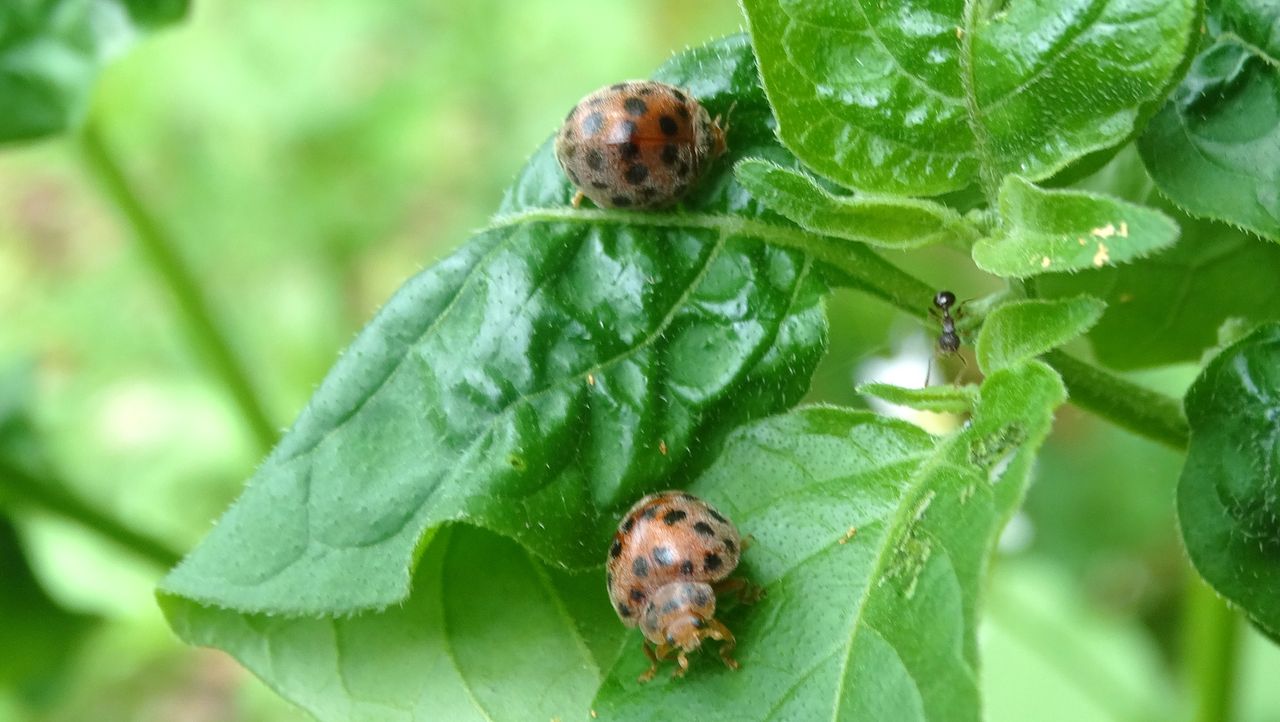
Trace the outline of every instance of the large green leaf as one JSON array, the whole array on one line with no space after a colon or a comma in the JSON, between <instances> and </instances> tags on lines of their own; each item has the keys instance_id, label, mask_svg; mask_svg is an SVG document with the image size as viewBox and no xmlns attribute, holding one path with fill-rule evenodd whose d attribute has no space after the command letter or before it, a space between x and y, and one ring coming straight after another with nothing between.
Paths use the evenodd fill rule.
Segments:
<instances>
[{"instance_id":1,"label":"large green leaf","mask_svg":"<svg viewBox=\"0 0 1280 722\"><path fill-rule=\"evenodd\" d=\"M1159 101L1184 57L1195 12L1194 0L1075 0L1047 3L1022 0L1000 3L953 0L810 2L803 0L743 0L767 92L778 115L780 138L807 164L834 181L864 190L927 195L963 188L979 180L992 191L1004 175L1014 172L1039 181L1088 153L1118 144L1131 133L1144 105Z\"/></svg>"},{"instance_id":2,"label":"large green leaf","mask_svg":"<svg viewBox=\"0 0 1280 722\"><path fill-rule=\"evenodd\" d=\"M1205 44L1178 90L1149 124L1139 142L1143 160L1162 191L1183 208L1195 215L1226 221L1280 242L1280 32L1280 5L1272 0L1220 0L1209 3Z\"/></svg>"},{"instance_id":3,"label":"large green leaf","mask_svg":"<svg viewBox=\"0 0 1280 722\"><path fill-rule=\"evenodd\" d=\"M1075 273L1038 276L1037 289L1046 296L1072 296L1084 292L1104 299L1108 304L1107 312L1088 335L1099 361L1116 369L1133 369L1198 360L1204 350L1216 344L1218 329L1229 317L1257 321L1280 318L1280 247L1219 223L1178 216L1183 238L1172 247L1150 257L1119 266Z\"/></svg>"},{"instance_id":4,"label":"large green leaf","mask_svg":"<svg viewBox=\"0 0 1280 722\"><path fill-rule=\"evenodd\" d=\"M85 111L94 81L106 60L123 49L143 27L153 27L182 18L189 0L8 0L0 5L0 143L41 137L66 130L78 123Z\"/></svg>"},{"instance_id":5,"label":"large green leaf","mask_svg":"<svg viewBox=\"0 0 1280 722\"><path fill-rule=\"evenodd\" d=\"M691 488L720 506L754 542L741 567L747 577L766 586L766 596L754 606L729 612L726 622L737 635L740 671L727 670L714 655L700 655L686 679L670 681L663 675L645 686L635 681L646 665L636 634L595 700L601 719L668 720L676 709L682 718L704 720L807 720L812 719L981 720L976 632L979 591L995 537L1022 499L1035 450L1048 432L1054 408L1066 395L1056 373L1037 362L994 373L983 384L971 423L956 435L936 440L912 425L863 412L813 407L763 422L735 435L718 462Z\"/></svg>"},{"instance_id":6,"label":"large green leaf","mask_svg":"<svg viewBox=\"0 0 1280 722\"><path fill-rule=\"evenodd\" d=\"M161 584L162 593L247 612L330 614L388 606L408 596L415 551L425 530L444 522L464 519L514 538L551 563L580 567L599 564L618 513L655 486L677 483L712 459L724 434L745 421L795 404L825 346L824 288L807 256L765 244L773 232L796 232L757 217L755 201L731 178L732 163L742 155L784 156L775 143L746 39L739 37L686 53L669 64L657 77L687 87L715 113L732 110L731 150L695 193L686 212L670 214L574 209L568 204L573 193L546 144L522 171L494 222L454 255L410 281L366 328L330 373L286 437L260 467L244 493L205 540Z\"/></svg>"},{"instance_id":7,"label":"large green leaf","mask_svg":"<svg viewBox=\"0 0 1280 722\"><path fill-rule=\"evenodd\" d=\"M1199 573L1221 594L1244 609L1257 625L1275 639L1280 639L1280 512L1280 323L1268 323L1218 354L1207 365L1188 392L1185 403L1191 434L1187 458L1179 483L1177 499L1179 523L1188 554Z\"/></svg>"},{"instance_id":8,"label":"large green leaf","mask_svg":"<svg viewBox=\"0 0 1280 722\"><path fill-rule=\"evenodd\" d=\"M625 629L613 614L601 572L574 575L546 567L515 543L465 524L433 533L415 573L415 592L405 603L382 612L335 619L299 618L243 614L161 598L175 632L191 643L223 647L282 695L324 721L469 720L511 721L585 718L591 698L617 651Z\"/></svg>"},{"instance_id":9,"label":"large green leaf","mask_svg":"<svg viewBox=\"0 0 1280 722\"><path fill-rule=\"evenodd\" d=\"M982 269L999 276L1023 278L1050 272L1075 271L1128 262L1173 244L1178 238L1179 228L1170 218L1151 208L1087 191L1040 189L1020 176L1008 176L999 189L999 206L1002 225L995 234L976 243L972 250L974 261Z\"/></svg>"}]
</instances>

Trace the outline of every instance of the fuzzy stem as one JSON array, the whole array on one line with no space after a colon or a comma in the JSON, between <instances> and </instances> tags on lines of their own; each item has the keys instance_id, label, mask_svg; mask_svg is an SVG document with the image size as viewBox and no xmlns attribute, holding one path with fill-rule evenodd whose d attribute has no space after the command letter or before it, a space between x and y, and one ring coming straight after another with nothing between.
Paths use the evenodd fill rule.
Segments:
<instances>
[{"instance_id":1,"label":"fuzzy stem","mask_svg":"<svg viewBox=\"0 0 1280 722\"><path fill-rule=\"evenodd\" d=\"M85 163L129 224L147 261L173 294L192 338L202 350L212 369L222 380L255 438L264 449L272 447L277 439L277 429L270 421L262 402L254 390L246 370L231 346L228 335L216 320L206 296L195 275L181 257L176 242L142 201L111 152L95 124L90 121L80 137Z\"/></svg>"}]
</instances>

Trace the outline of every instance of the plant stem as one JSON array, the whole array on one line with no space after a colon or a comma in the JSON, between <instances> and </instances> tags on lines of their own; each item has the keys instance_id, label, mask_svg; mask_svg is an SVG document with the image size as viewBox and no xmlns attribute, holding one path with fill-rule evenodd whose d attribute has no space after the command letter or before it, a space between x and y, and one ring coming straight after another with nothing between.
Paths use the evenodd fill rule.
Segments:
<instances>
[{"instance_id":1,"label":"plant stem","mask_svg":"<svg viewBox=\"0 0 1280 722\"><path fill-rule=\"evenodd\" d=\"M12 499L14 503L27 504L39 509L68 519L88 528L162 568L170 568L180 560L181 554L163 543L135 531L99 511L67 492L65 484L36 478L25 471L0 458L0 490L6 491L2 496Z\"/></svg>"},{"instance_id":2,"label":"plant stem","mask_svg":"<svg viewBox=\"0 0 1280 722\"><path fill-rule=\"evenodd\" d=\"M175 297L192 337L202 348L213 370L222 380L255 438L265 449L274 446L277 433L249 379L249 375L231 346L228 335L215 318L205 294L194 274L183 260L174 241L135 191L95 125L91 120L84 129L80 141L86 164L132 228L144 256Z\"/></svg>"},{"instance_id":3,"label":"plant stem","mask_svg":"<svg viewBox=\"0 0 1280 722\"><path fill-rule=\"evenodd\" d=\"M1239 614L1231 608L1192 570L1184 596L1183 629L1185 629L1182 654L1187 682L1195 697L1195 722L1227 722L1233 715L1234 691L1233 685L1241 636Z\"/></svg>"},{"instance_id":4,"label":"plant stem","mask_svg":"<svg viewBox=\"0 0 1280 722\"><path fill-rule=\"evenodd\" d=\"M1090 411L1122 427L1179 451L1186 451L1189 431L1179 400L1123 379L1073 357L1059 350L1054 350L1041 357L1057 370L1066 384L1071 402L1080 408Z\"/></svg>"}]
</instances>

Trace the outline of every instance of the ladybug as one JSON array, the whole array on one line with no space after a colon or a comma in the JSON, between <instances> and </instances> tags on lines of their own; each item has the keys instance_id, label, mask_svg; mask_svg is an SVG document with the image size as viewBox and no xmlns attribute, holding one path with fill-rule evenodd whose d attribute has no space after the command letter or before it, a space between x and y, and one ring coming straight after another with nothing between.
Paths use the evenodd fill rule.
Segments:
<instances>
[{"instance_id":1,"label":"ladybug","mask_svg":"<svg viewBox=\"0 0 1280 722\"><path fill-rule=\"evenodd\" d=\"M750 602L759 596L760 590L739 579L728 579L738 564L744 543L733 523L708 503L683 491L665 491L644 497L629 509L614 535L607 561L607 589L614 609L627 627L639 626L645 636L644 651L652 665L638 680L648 682L654 675L660 662L676 652L678 666L673 676L682 677L688 669L687 654L699 648L704 639L721 640L720 655L726 665L735 670L740 665L730 656L736 642L731 632L715 618L716 593L736 592L740 600Z\"/></svg>"},{"instance_id":2,"label":"ladybug","mask_svg":"<svg viewBox=\"0 0 1280 722\"><path fill-rule=\"evenodd\" d=\"M676 87L654 81L630 81L607 86L586 96L570 111L556 138L555 152L562 169L579 190L572 202L576 208L584 195L603 208L659 209L677 202L725 149L724 131L699 102Z\"/></svg>"}]
</instances>

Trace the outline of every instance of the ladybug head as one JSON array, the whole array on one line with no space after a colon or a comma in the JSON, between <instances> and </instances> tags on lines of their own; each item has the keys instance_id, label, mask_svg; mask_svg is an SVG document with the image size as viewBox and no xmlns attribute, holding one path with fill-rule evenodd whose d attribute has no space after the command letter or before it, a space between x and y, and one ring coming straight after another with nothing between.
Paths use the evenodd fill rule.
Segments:
<instances>
[{"instance_id":1,"label":"ladybug head","mask_svg":"<svg viewBox=\"0 0 1280 722\"><path fill-rule=\"evenodd\" d=\"M666 644L688 652L698 648L711 629L708 624L715 616L715 596L710 586L704 583L692 582L674 582L665 585L655 592L646 606L641 617L641 627L646 637L655 644Z\"/></svg>"}]
</instances>

